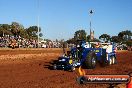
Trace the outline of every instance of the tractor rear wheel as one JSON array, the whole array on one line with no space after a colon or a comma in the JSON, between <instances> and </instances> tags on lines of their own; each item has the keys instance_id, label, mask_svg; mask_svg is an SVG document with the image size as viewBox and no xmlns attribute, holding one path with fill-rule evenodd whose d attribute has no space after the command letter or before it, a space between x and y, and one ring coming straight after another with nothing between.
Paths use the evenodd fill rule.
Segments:
<instances>
[{"instance_id":1,"label":"tractor rear wheel","mask_svg":"<svg viewBox=\"0 0 132 88\"><path fill-rule=\"evenodd\" d=\"M84 63L86 67L86 68L91 69L95 68L96 64L96 56L95 52L89 52Z\"/></svg>"}]
</instances>

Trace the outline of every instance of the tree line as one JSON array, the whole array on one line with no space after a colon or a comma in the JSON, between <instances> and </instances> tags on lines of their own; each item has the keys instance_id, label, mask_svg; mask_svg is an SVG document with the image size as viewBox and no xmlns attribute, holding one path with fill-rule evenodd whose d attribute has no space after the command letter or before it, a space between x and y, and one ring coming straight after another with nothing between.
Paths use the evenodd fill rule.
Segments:
<instances>
[{"instance_id":1,"label":"tree line","mask_svg":"<svg viewBox=\"0 0 132 88\"><path fill-rule=\"evenodd\" d=\"M22 38L31 39L37 39L38 37L38 27L36 26L31 26L28 28L24 28L24 26L17 22L13 22L10 24L0 24L0 37L3 37L7 35L11 36L15 36L16 37L21 36ZM41 28L39 28L39 37L42 37L43 35L44 34L40 33L41 32Z\"/></svg>"},{"instance_id":2,"label":"tree line","mask_svg":"<svg viewBox=\"0 0 132 88\"><path fill-rule=\"evenodd\" d=\"M91 40L90 37L90 35L87 35L86 31L82 29L83 30L79 30L74 33L74 37L66 41L65 42L74 44L76 41L77 40L84 40L88 42L99 42L101 41L106 42L110 42L121 43L129 45L127 46L132 46L132 41L131 36L132 38L132 32L129 30L122 31L118 33L119 34L115 36L111 36L108 34L103 34L98 37L100 38L95 38ZM12 36L18 37L19 36L23 38L30 39L38 39L38 26L31 26L27 28L23 28L25 27L21 24L17 22L13 22L10 24L0 24L0 37L3 37L7 35ZM41 29L39 26L39 37L41 37L44 35L41 33Z\"/></svg>"},{"instance_id":3,"label":"tree line","mask_svg":"<svg viewBox=\"0 0 132 88\"><path fill-rule=\"evenodd\" d=\"M79 30L74 33L74 37L66 41L69 43L75 43L76 40L84 40L88 42L101 42L101 41L106 43L109 42L119 43L126 44L129 46L132 46L132 41L131 36L132 38L132 32L129 30L127 30L119 32L117 36L111 36L108 34L104 34L100 35L98 39L96 38L95 37L92 41L90 38L90 35L87 35L86 31L82 29L83 30Z\"/></svg>"}]
</instances>

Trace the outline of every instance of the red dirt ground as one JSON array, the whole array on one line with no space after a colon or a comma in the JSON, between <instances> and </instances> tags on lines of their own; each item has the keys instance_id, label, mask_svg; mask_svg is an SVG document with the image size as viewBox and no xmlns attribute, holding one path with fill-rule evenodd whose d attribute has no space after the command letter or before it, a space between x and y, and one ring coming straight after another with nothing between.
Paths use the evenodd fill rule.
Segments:
<instances>
[{"instance_id":1,"label":"red dirt ground","mask_svg":"<svg viewBox=\"0 0 132 88\"><path fill-rule=\"evenodd\" d=\"M76 79L79 73L77 69L75 72L71 72L60 70L51 70L47 67L51 65L50 62L52 62L52 60L57 59L61 54L62 56L62 49L13 49L15 50L9 49L0 49L0 88L107 88L110 86L107 84L93 84L79 85L76 81ZM130 72L132 72L132 52L124 51L122 52L118 52L117 55L118 64L117 64L110 66L102 67L98 66L94 69L86 69L86 74L127 74Z\"/></svg>"}]
</instances>

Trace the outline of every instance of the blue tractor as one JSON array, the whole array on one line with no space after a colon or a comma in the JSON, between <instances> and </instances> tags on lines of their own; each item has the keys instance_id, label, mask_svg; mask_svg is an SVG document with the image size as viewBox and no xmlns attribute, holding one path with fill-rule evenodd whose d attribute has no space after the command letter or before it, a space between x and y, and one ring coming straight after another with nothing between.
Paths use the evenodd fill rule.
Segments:
<instances>
[{"instance_id":1,"label":"blue tractor","mask_svg":"<svg viewBox=\"0 0 132 88\"><path fill-rule=\"evenodd\" d=\"M94 46L94 43L93 46L89 43L88 45L85 41L79 40L78 40L75 47L71 48L70 52L69 50L68 53L68 54L63 56L59 59L57 63L55 63L53 67L55 68L53 69L58 69L71 70L71 71L75 70L75 67L83 66L85 68L92 69L96 67L97 62L101 63L103 65L111 65L117 63L116 56L115 48L114 44L106 43L100 43L100 46L99 47Z\"/></svg>"}]
</instances>

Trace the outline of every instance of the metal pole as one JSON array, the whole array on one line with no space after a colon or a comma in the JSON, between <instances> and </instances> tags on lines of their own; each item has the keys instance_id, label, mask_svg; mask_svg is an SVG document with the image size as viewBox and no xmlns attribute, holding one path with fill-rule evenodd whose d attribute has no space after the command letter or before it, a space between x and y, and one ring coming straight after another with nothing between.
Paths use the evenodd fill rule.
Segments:
<instances>
[{"instance_id":1,"label":"metal pole","mask_svg":"<svg viewBox=\"0 0 132 88\"><path fill-rule=\"evenodd\" d=\"M37 0L38 2L38 6L37 4L38 10L38 14L37 18L38 22L38 49L39 47L39 0Z\"/></svg>"},{"instance_id":2,"label":"metal pole","mask_svg":"<svg viewBox=\"0 0 132 88\"><path fill-rule=\"evenodd\" d=\"M92 21L91 23L92 19L91 21L92 17L91 17L93 13L93 10L90 10L90 41L92 39L91 34L92 30L91 32L92 28Z\"/></svg>"}]
</instances>

